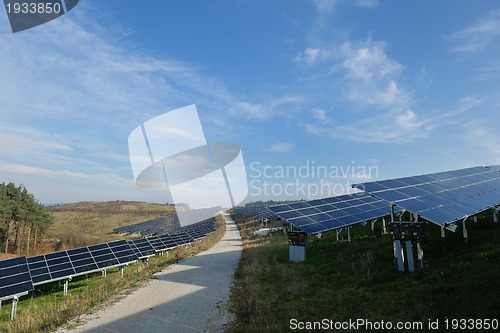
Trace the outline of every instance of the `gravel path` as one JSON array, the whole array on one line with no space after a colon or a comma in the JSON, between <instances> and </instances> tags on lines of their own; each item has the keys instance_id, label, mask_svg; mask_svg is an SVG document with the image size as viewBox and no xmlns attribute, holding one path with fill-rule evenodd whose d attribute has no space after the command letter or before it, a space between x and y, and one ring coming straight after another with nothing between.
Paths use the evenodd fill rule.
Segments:
<instances>
[{"instance_id":1,"label":"gravel path","mask_svg":"<svg viewBox=\"0 0 500 333\"><path fill-rule=\"evenodd\" d=\"M227 215L223 215L226 222L226 232L222 239L210 249L171 266L159 273L144 287L140 288L116 303L95 313L77 320L85 322L69 332L223 332L229 317L227 306L232 278L240 257L242 246L242 240L233 220ZM68 332L62 327L58 332Z\"/></svg>"}]
</instances>

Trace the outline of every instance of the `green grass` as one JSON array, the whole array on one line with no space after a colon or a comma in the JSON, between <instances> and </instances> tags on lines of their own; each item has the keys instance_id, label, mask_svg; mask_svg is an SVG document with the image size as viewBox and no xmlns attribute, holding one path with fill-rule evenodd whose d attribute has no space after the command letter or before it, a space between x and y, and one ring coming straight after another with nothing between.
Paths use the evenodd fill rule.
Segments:
<instances>
[{"instance_id":1,"label":"green grass","mask_svg":"<svg viewBox=\"0 0 500 333\"><path fill-rule=\"evenodd\" d=\"M265 237L246 239L241 261L237 270L231 298L231 307L235 318L226 332L290 332L289 322L292 318L302 321L320 321L325 318L336 321L363 318L373 321L415 321L427 324L429 320L452 318L500 318L500 290L497 285L500 280L500 223L490 223L491 215L480 219L478 224L468 223L469 243L464 244L460 228L456 234L448 232L446 242L442 242L438 228L431 225L429 238L423 243L425 259L425 270L412 273L399 273L394 269L392 243L388 235L373 236L369 227L357 226L353 228L354 239L351 245L346 240L336 243L335 232L326 233L322 239L309 238L306 249L306 261L302 263L289 263L287 237L280 233ZM247 221L237 220L238 224L246 235L255 226Z\"/></svg>"},{"instance_id":2,"label":"green grass","mask_svg":"<svg viewBox=\"0 0 500 333\"><path fill-rule=\"evenodd\" d=\"M46 332L56 328L81 314L87 313L107 304L113 299L115 300L125 295L149 280L153 274L178 261L183 258L193 255L209 248L219 241L225 233L225 225L222 217L217 216L217 231L209 234L205 238L187 246L182 246L170 251L168 256L155 256L151 258L147 266L140 262L136 264L125 267L123 279L119 274L118 268L108 269L106 278L102 277L100 272L74 278L69 284L68 296L63 296L63 286L58 282L37 286L29 296L23 296L18 304L17 318L10 322L10 313L11 309L10 302L3 302L0 312L0 332Z\"/></svg>"}]
</instances>

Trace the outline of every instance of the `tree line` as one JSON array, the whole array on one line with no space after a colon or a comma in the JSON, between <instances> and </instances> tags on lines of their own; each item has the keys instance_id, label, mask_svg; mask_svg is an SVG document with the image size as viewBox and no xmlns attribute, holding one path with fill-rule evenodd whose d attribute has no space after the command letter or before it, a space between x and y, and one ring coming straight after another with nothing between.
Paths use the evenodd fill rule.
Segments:
<instances>
[{"instance_id":1,"label":"tree line","mask_svg":"<svg viewBox=\"0 0 500 333\"><path fill-rule=\"evenodd\" d=\"M0 235L1 249L6 253L29 255L31 249L39 245L43 240L43 236L48 227L54 222L54 217L46 211L45 207L37 201L35 197L30 193L24 185L17 186L13 183L0 183Z\"/></svg>"}]
</instances>

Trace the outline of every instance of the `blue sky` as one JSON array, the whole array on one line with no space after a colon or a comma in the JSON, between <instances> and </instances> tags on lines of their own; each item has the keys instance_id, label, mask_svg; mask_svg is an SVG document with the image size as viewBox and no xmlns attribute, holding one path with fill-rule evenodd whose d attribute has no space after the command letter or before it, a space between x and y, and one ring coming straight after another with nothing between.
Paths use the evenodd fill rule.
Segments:
<instances>
[{"instance_id":1,"label":"blue sky","mask_svg":"<svg viewBox=\"0 0 500 333\"><path fill-rule=\"evenodd\" d=\"M236 142L242 150L250 186L249 200L323 196L338 193L349 186L337 186L334 193L316 193L308 184L328 186L427 173L480 165L500 164L500 134L498 127L500 112L500 4L496 1L378 1L374 0L220 1L173 1L151 0L146 2L82 0L71 12L44 25L15 34L11 32L3 5L0 13L0 182L24 183L42 203L112 200L130 200L170 202L169 194L162 191L145 190L135 186L129 159L127 139L132 130L147 120L171 110L196 103L207 140ZM265 181L278 185L270 196L264 196ZM312 174L314 165L328 171L328 177ZM306 173L293 174L301 168Z\"/></svg>"}]
</instances>

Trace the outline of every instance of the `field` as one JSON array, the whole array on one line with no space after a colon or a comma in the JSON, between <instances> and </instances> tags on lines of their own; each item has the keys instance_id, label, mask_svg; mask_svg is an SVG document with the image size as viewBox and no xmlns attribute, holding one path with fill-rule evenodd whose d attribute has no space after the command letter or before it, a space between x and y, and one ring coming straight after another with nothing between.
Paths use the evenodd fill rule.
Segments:
<instances>
[{"instance_id":1,"label":"field","mask_svg":"<svg viewBox=\"0 0 500 333\"><path fill-rule=\"evenodd\" d=\"M47 239L44 252L77 247L106 242L118 239L123 239L124 235L117 235L112 233L113 228L145 221L175 212L174 206L166 204L156 204L141 202L119 201L111 201L109 202L83 202L50 207L49 212L54 215L55 221L52 227L48 230Z\"/></svg>"},{"instance_id":2,"label":"field","mask_svg":"<svg viewBox=\"0 0 500 333\"><path fill-rule=\"evenodd\" d=\"M107 270L107 276L103 277L100 272L77 277L70 282L68 296L63 296L63 284L58 282L36 286L34 291L27 296L23 296L18 304L17 317L13 322L9 320L11 308L10 301L3 302L0 311L0 332L45 332L56 328L81 314L93 311L96 307L105 305L120 298L148 281L154 273L159 271L181 259L207 249L217 242L223 235L225 231L223 218L217 217L217 232L208 235L203 239L189 245L176 248L169 252L168 256L152 256L147 266L141 262L125 267L123 279L120 275L117 268ZM107 203L83 203L60 206L50 209L56 216L56 222L53 228L54 237L58 236L65 232L78 232L82 237L77 241L87 241L91 240L99 243L117 237L110 234L113 227L139 222L159 216L172 211L172 206L132 202L109 202ZM65 248L76 244L64 244Z\"/></svg>"},{"instance_id":3,"label":"field","mask_svg":"<svg viewBox=\"0 0 500 333\"><path fill-rule=\"evenodd\" d=\"M372 323L389 322L405 322L413 328L399 331L428 331L429 322L438 323L440 332L445 331L445 320L451 325L453 319L500 319L500 290L497 285L500 280L500 223L493 223L489 215L480 218L478 223L468 222L469 242L464 244L460 228L455 234L447 231L445 243L441 240L439 228L430 225L430 235L423 244L425 259L425 269L414 273L398 273L394 267L392 243L389 235L383 235L377 229L374 236L368 226L359 225L353 228L353 241L351 245L344 239L337 243L334 232L326 233L323 238L309 237L306 248L306 262L289 264L287 238L282 232L270 236L246 239L231 298L234 320L226 332L290 332L292 327L299 331L299 325L313 325L313 321L331 320L336 323L364 319ZM239 219L237 223L243 235L247 235L259 225ZM371 331L369 326L363 326L357 331ZM337 331L347 332L352 330L345 329Z\"/></svg>"}]
</instances>

